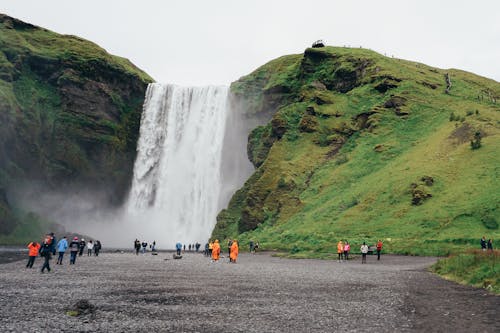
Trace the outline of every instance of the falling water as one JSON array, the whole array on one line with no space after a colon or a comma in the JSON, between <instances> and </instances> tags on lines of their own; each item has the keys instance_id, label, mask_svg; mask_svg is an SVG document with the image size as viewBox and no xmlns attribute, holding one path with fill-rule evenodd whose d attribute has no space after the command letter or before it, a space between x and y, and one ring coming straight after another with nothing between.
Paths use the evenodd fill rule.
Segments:
<instances>
[{"instance_id":1,"label":"falling water","mask_svg":"<svg viewBox=\"0 0 500 333\"><path fill-rule=\"evenodd\" d=\"M135 220L145 232L145 237L159 241L166 247L172 247L178 241L185 243L204 242L210 235L216 220L221 182L220 172L222 144L224 137L227 112L227 87L212 86L204 87L183 87L155 83L148 86L141 123L140 134L132 184L127 205L127 214Z\"/></svg>"}]
</instances>

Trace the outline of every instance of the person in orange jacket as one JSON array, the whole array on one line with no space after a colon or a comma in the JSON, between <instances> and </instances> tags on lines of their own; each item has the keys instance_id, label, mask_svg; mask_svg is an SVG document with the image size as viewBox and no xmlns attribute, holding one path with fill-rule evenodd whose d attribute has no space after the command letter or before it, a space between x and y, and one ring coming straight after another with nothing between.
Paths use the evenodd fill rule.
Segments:
<instances>
[{"instance_id":1,"label":"person in orange jacket","mask_svg":"<svg viewBox=\"0 0 500 333\"><path fill-rule=\"evenodd\" d=\"M220 245L218 240L216 239L212 246L212 260L217 261L219 260L220 252Z\"/></svg>"},{"instance_id":2,"label":"person in orange jacket","mask_svg":"<svg viewBox=\"0 0 500 333\"><path fill-rule=\"evenodd\" d=\"M237 260L239 250L237 242L237 240L233 240L230 250L230 262L236 263L236 258Z\"/></svg>"},{"instance_id":3,"label":"person in orange jacket","mask_svg":"<svg viewBox=\"0 0 500 333\"><path fill-rule=\"evenodd\" d=\"M28 262L26 266L28 268L32 268L36 258L38 256L39 250L41 246L39 243L35 242L30 242L27 247L29 250L29 258Z\"/></svg>"},{"instance_id":4,"label":"person in orange jacket","mask_svg":"<svg viewBox=\"0 0 500 333\"><path fill-rule=\"evenodd\" d=\"M380 256L383 245L382 241L379 239L376 245L377 255L377 260L380 260Z\"/></svg>"},{"instance_id":5,"label":"person in orange jacket","mask_svg":"<svg viewBox=\"0 0 500 333\"><path fill-rule=\"evenodd\" d=\"M342 241L340 239L337 245L338 261L341 262L343 253L344 251L344 246Z\"/></svg>"}]
</instances>

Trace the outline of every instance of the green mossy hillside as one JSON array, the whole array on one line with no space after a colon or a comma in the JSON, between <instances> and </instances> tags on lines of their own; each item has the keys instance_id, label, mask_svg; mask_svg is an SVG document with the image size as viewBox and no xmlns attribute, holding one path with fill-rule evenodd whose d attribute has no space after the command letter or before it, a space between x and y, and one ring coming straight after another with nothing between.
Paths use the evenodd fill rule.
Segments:
<instances>
[{"instance_id":1,"label":"green mossy hillside","mask_svg":"<svg viewBox=\"0 0 500 333\"><path fill-rule=\"evenodd\" d=\"M111 55L95 44L74 36L61 35L0 14L0 226L0 232L5 234L13 231L16 225L15 211L16 202L9 202L8 193L24 184L29 188L33 183L46 190L76 188L82 184L87 189L108 190L110 204L118 203L123 199L131 178L144 96L147 84L153 80L126 59Z\"/></svg>"},{"instance_id":2,"label":"green mossy hillside","mask_svg":"<svg viewBox=\"0 0 500 333\"><path fill-rule=\"evenodd\" d=\"M302 256L333 252L339 239L350 241L355 253L363 241L373 244L378 239L384 240L384 252L425 255L442 255L468 247L477 247L482 236L498 239L500 235L500 153L500 83L456 69L444 70L405 60L389 58L365 49L326 47L306 50L304 54L281 57L263 66L232 84L231 90L246 115L268 117L268 123L251 131L248 142L248 155L257 170L232 199L228 207L219 214L213 236L222 239L238 237L244 245L251 240L258 241L263 248L285 251ZM471 142L477 134L481 139L479 149L471 149ZM451 87L447 93L446 73L451 78Z\"/></svg>"}]
</instances>

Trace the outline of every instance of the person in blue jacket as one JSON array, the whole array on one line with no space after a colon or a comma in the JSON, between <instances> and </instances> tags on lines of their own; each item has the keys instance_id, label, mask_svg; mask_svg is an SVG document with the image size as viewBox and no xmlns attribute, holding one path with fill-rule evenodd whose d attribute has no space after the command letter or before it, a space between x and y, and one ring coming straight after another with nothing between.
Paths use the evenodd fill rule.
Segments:
<instances>
[{"instance_id":1,"label":"person in blue jacket","mask_svg":"<svg viewBox=\"0 0 500 333\"><path fill-rule=\"evenodd\" d=\"M179 241L176 245L176 247L177 255L181 255L182 245Z\"/></svg>"},{"instance_id":2,"label":"person in blue jacket","mask_svg":"<svg viewBox=\"0 0 500 333\"><path fill-rule=\"evenodd\" d=\"M62 265L63 257L67 248L68 248L68 243L65 235L57 244L57 250L59 254L56 264Z\"/></svg>"}]
</instances>

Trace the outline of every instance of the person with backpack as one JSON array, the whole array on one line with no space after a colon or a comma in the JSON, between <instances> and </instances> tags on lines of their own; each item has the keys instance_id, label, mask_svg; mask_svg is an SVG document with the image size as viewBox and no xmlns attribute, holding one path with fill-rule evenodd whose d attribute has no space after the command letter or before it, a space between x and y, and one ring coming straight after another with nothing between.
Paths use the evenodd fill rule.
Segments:
<instances>
[{"instance_id":1,"label":"person with backpack","mask_svg":"<svg viewBox=\"0 0 500 333\"><path fill-rule=\"evenodd\" d=\"M98 256L100 251L102 247L101 242L98 240L97 239L94 245L94 252L95 256Z\"/></svg>"},{"instance_id":2,"label":"person with backpack","mask_svg":"<svg viewBox=\"0 0 500 333\"><path fill-rule=\"evenodd\" d=\"M66 236L65 236L58 242L57 246L57 250L59 254L56 264L62 265L63 258L66 250L68 247Z\"/></svg>"},{"instance_id":3,"label":"person with backpack","mask_svg":"<svg viewBox=\"0 0 500 333\"><path fill-rule=\"evenodd\" d=\"M80 242L78 241L78 237L74 236L73 241L69 244L70 254L70 265L73 264L74 266L76 259L76 257L80 249Z\"/></svg>"},{"instance_id":4,"label":"person with backpack","mask_svg":"<svg viewBox=\"0 0 500 333\"><path fill-rule=\"evenodd\" d=\"M365 264L366 263L366 259L368 251L368 247L364 241L363 244L360 249L360 250L362 254L362 264Z\"/></svg>"},{"instance_id":5,"label":"person with backpack","mask_svg":"<svg viewBox=\"0 0 500 333\"><path fill-rule=\"evenodd\" d=\"M83 237L80 241L79 246L79 256L82 256L83 254L83 253L86 243Z\"/></svg>"},{"instance_id":6,"label":"person with backpack","mask_svg":"<svg viewBox=\"0 0 500 333\"><path fill-rule=\"evenodd\" d=\"M41 245L35 241L34 242L30 242L27 247L28 247L29 251L29 258L28 262L26 266L28 268L32 268L36 258L38 256Z\"/></svg>"},{"instance_id":7,"label":"person with backpack","mask_svg":"<svg viewBox=\"0 0 500 333\"><path fill-rule=\"evenodd\" d=\"M49 233L45 238L39 250L39 252L40 256L44 258L44 263L41 269L41 273L44 273L45 269L47 269L49 273L51 271L50 264L51 257L53 252L52 251L53 245L52 247L52 242L54 238Z\"/></svg>"}]
</instances>

